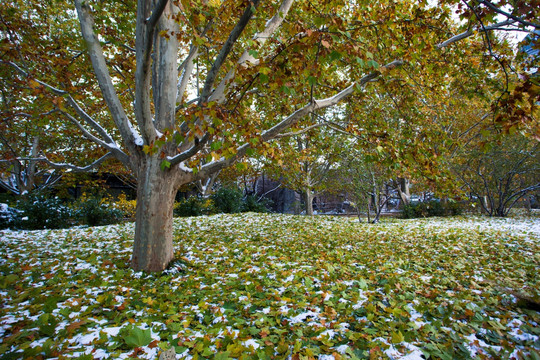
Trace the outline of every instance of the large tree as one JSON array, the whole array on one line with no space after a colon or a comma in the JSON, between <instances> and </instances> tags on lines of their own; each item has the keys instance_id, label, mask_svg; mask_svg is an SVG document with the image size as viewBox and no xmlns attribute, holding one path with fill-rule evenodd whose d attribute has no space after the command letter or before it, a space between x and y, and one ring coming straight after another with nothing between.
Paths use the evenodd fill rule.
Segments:
<instances>
[{"instance_id":1,"label":"large tree","mask_svg":"<svg viewBox=\"0 0 540 360\"><path fill-rule=\"evenodd\" d=\"M513 24L524 27L535 18L514 16L528 23L521 23L507 15L508 21L496 25L486 21L454 37L449 11L445 6L431 7L425 2L318 0L307 1L215 0L139 0L135 9L129 2L74 0L76 13L66 8L70 2L56 1L2 1L2 65L8 67L41 96L48 96L57 111L88 140L98 145L132 171L137 179L137 213L132 265L135 270L162 271L173 258L173 203L177 189L184 184L205 179L255 150L271 154L274 149L271 141L309 115L335 105L352 96L370 96L368 85L379 78L398 79L396 84L411 83L420 79L427 85L434 66L453 64L463 68L480 64L470 60L481 53L482 46L471 39L477 29L483 33ZM451 45L464 40L468 45L461 48ZM79 29L72 25L78 19ZM82 48L88 56L80 56Z\"/></svg>"}]
</instances>

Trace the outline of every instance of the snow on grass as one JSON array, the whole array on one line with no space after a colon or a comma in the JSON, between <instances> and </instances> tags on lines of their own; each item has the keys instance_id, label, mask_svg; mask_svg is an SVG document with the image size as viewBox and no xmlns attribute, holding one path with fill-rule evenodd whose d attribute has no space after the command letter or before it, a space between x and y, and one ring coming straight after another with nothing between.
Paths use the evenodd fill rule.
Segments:
<instances>
[{"instance_id":1,"label":"snow on grass","mask_svg":"<svg viewBox=\"0 0 540 360\"><path fill-rule=\"evenodd\" d=\"M89 359L128 358L155 359L162 350L174 347L177 359L210 358L216 356L288 359L298 357L328 359L369 357L413 360L425 358L527 358L540 351L539 313L519 307L512 291L538 296L540 286L538 277L540 237L538 218L521 216L507 219L490 219L471 216L446 219L392 220L375 225L362 224L346 218L242 214L208 216L175 220L175 237L178 261L162 274L134 273L129 267L134 224L58 230L0 232L0 357L10 359L85 357Z\"/></svg>"}]
</instances>

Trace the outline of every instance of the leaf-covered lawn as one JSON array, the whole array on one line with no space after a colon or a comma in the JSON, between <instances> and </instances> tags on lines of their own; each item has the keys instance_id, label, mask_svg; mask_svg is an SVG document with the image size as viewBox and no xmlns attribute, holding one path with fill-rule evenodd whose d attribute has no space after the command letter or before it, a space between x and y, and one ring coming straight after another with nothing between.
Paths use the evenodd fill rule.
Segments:
<instances>
[{"instance_id":1,"label":"leaf-covered lawn","mask_svg":"<svg viewBox=\"0 0 540 360\"><path fill-rule=\"evenodd\" d=\"M133 272L129 267L134 225L130 224L103 227L60 230L0 232L0 357L4 359L35 358L156 358L162 350L174 346L178 358L338 359L342 358L445 359L488 358L539 359L540 314L520 306L512 293L524 293L537 298L540 291L540 220L536 218L492 219L465 217L449 219L395 220L376 225L359 224L355 219L324 217L299 217L280 215L241 214L179 219L175 220L178 260L167 274L155 275Z\"/></svg>"}]
</instances>

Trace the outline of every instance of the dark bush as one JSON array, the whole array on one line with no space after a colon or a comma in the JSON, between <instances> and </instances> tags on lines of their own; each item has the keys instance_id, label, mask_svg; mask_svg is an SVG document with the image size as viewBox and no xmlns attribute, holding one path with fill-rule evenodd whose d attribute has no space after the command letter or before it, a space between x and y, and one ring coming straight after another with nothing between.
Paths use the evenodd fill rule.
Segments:
<instances>
[{"instance_id":1,"label":"dark bush","mask_svg":"<svg viewBox=\"0 0 540 360\"><path fill-rule=\"evenodd\" d=\"M77 217L80 223L91 226L96 226L113 224L121 222L123 219L123 213L121 210L113 208L109 205L103 202L98 198L89 198L77 204Z\"/></svg>"},{"instance_id":2,"label":"dark bush","mask_svg":"<svg viewBox=\"0 0 540 360\"><path fill-rule=\"evenodd\" d=\"M449 200L445 205L445 207L447 214L453 216L462 215L466 206L464 203L451 200Z\"/></svg>"},{"instance_id":3,"label":"dark bush","mask_svg":"<svg viewBox=\"0 0 540 360\"><path fill-rule=\"evenodd\" d=\"M21 212L18 220L16 226L22 229L50 229L65 228L71 226L73 222L73 212L61 199L54 197L48 197L42 194L40 195L31 195L25 199L17 201L17 207Z\"/></svg>"},{"instance_id":4,"label":"dark bush","mask_svg":"<svg viewBox=\"0 0 540 360\"><path fill-rule=\"evenodd\" d=\"M405 219L418 218L424 217L445 216L449 216L460 215L463 211L463 207L460 203L450 200L444 203L438 200L432 200L428 202L411 203L404 206L401 217Z\"/></svg>"},{"instance_id":5,"label":"dark bush","mask_svg":"<svg viewBox=\"0 0 540 360\"><path fill-rule=\"evenodd\" d=\"M177 203L174 209L174 215L182 217L199 216L204 214L203 207L203 200L198 198L199 197L192 196Z\"/></svg>"},{"instance_id":6,"label":"dark bush","mask_svg":"<svg viewBox=\"0 0 540 360\"><path fill-rule=\"evenodd\" d=\"M244 212L253 212L264 213L269 212L269 200L265 199L261 200L263 201L258 201L256 196L252 195L248 195L244 199L243 198L241 211Z\"/></svg>"},{"instance_id":7,"label":"dark bush","mask_svg":"<svg viewBox=\"0 0 540 360\"><path fill-rule=\"evenodd\" d=\"M242 211L242 200L243 196L242 192L238 189L230 188L223 187L216 191L211 197L213 201L215 209L219 213L238 213Z\"/></svg>"}]
</instances>

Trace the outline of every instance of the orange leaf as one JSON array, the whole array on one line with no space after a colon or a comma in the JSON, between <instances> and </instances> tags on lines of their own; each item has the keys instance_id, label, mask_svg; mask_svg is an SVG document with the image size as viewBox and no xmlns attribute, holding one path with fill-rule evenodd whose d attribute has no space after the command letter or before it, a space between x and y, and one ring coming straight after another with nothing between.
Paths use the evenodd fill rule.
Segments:
<instances>
[{"instance_id":1,"label":"orange leaf","mask_svg":"<svg viewBox=\"0 0 540 360\"><path fill-rule=\"evenodd\" d=\"M85 321L87 320L83 320L76 322L72 323L66 327L67 332L70 333L71 333L78 329L87 322Z\"/></svg>"}]
</instances>

